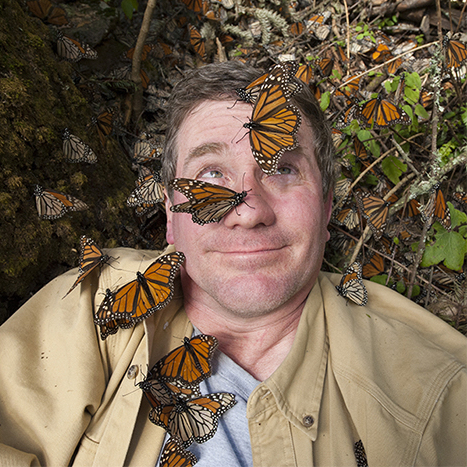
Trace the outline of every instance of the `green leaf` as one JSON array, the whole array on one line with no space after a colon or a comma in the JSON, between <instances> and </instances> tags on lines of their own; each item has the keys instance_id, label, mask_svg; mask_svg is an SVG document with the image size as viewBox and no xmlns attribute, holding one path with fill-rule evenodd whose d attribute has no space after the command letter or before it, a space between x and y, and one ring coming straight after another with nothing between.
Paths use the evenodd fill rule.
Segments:
<instances>
[{"instance_id":1,"label":"green leaf","mask_svg":"<svg viewBox=\"0 0 467 467\"><path fill-rule=\"evenodd\" d=\"M136 0L122 0L121 5L121 7L123 11L127 18L131 20L133 15L133 12L138 10L138 1Z\"/></svg>"},{"instance_id":2,"label":"green leaf","mask_svg":"<svg viewBox=\"0 0 467 467\"><path fill-rule=\"evenodd\" d=\"M320 102L320 106L322 111L324 111L329 107L330 101L330 93L328 90L321 95Z\"/></svg>"},{"instance_id":3,"label":"green leaf","mask_svg":"<svg viewBox=\"0 0 467 467\"><path fill-rule=\"evenodd\" d=\"M434 226L437 231L433 243L427 245L422 258L421 267L428 267L443 262L446 267L453 270L461 270L464 262L464 257L467 252L467 240L463 238L463 236L457 232L445 230L437 221Z\"/></svg>"},{"instance_id":4,"label":"green leaf","mask_svg":"<svg viewBox=\"0 0 467 467\"><path fill-rule=\"evenodd\" d=\"M429 114L426 110L421 104L417 104L415 107L414 113L420 117L426 119L428 119L429 118Z\"/></svg>"},{"instance_id":5,"label":"green leaf","mask_svg":"<svg viewBox=\"0 0 467 467\"><path fill-rule=\"evenodd\" d=\"M420 90L422 85L421 83L421 79L418 73L414 72L412 73L406 73L405 79L406 85L407 87Z\"/></svg>"},{"instance_id":6,"label":"green leaf","mask_svg":"<svg viewBox=\"0 0 467 467\"><path fill-rule=\"evenodd\" d=\"M414 105L417 101L418 102L420 95L420 91L416 89L412 89L408 87L406 87L404 91L404 94L406 98L408 98Z\"/></svg>"},{"instance_id":7,"label":"green leaf","mask_svg":"<svg viewBox=\"0 0 467 467\"><path fill-rule=\"evenodd\" d=\"M384 159L381 164L384 173L394 185L400 182L399 176L407 170L407 165L394 156L390 155Z\"/></svg>"},{"instance_id":8,"label":"green leaf","mask_svg":"<svg viewBox=\"0 0 467 467\"><path fill-rule=\"evenodd\" d=\"M464 224L467 224L467 214L459 210L457 210L451 202L447 202L448 207L449 207L451 219L451 227L454 228L458 226L460 226ZM460 231L459 229L459 232L463 235Z\"/></svg>"}]
</instances>

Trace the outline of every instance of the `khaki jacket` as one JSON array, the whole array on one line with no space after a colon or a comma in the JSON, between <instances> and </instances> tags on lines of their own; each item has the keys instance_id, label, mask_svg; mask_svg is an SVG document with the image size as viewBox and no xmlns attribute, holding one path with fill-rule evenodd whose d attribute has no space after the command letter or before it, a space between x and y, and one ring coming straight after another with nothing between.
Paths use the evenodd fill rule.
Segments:
<instances>
[{"instance_id":1,"label":"khaki jacket","mask_svg":"<svg viewBox=\"0 0 467 467\"><path fill-rule=\"evenodd\" d=\"M255 389L249 398L247 411L254 466L356 466L353 443L362 439L370 466L467 466L466 420L467 396L467 339L430 313L387 288L366 281L370 301L365 308L349 304L337 294L334 285L341 279L337 275L322 273L307 300L291 351L273 375ZM176 282L176 293L169 305L135 327L101 340L93 323L93 312L100 303L107 288L114 288L134 278L136 270L144 270L159 254L152 252L120 248L108 252L116 261L86 279L80 287L62 299L76 277L76 269L56 278L33 297L0 328L0 466L38 465L59 466L155 466L166 432L148 420L149 407L136 384L153 364L193 332L184 310L180 284ZM129 367L140 369L136 379L127 378Z\"/></svg>"}]
</instances>

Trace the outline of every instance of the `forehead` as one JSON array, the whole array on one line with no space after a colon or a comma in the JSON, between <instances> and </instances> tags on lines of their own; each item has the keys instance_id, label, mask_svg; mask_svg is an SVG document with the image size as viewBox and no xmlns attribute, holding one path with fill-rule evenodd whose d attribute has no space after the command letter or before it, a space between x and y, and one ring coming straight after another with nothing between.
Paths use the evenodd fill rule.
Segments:
<instances>
[{"instance_id":1,"label":"forehead","mask_svg":"<svg viewBox=\"0 0 467 467\"><path fill-rule=\"evenodd\" d=\"M241 101L230 100L212 101L202 101L190 111L182 122L178 132L177 145L178 161L177 166L181 167L194 156L199 157L208 154L225 152L230 150L237 151L244 149L251 153L248 130L242 126L250 121L254 106ZM297 135L299 146L295 151L285 151L283 157L294 152L308 154L315 165L314 148L314 139L313 130L306 119L302 119L302 123Z\"/></svg>"}]
</instances>

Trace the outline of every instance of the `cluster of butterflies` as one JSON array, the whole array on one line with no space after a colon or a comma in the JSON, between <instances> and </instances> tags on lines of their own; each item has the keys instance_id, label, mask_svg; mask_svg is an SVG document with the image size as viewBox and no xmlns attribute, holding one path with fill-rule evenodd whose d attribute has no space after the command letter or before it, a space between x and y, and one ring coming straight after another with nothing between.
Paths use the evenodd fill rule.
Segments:
<instances>
[{"instance_id":1,"label":"cluster of butterflies","mask_svg":"<svg viewBox=\"0 0 467 467\"><path fill-rule=\"evenodd\" d=\"M36 185L34 193L38 215L42 219L52 220L60 218L68 212L73 211L82 211L88 209L88 205L84 202L70 195ZM71 133L69 129L65 128L62 134L63 146L63 153L67 162L93 164L97 162L97 157L92 148L79 137ZM109 110L105 110L96 117L92 117L92 123L95 124L101 142L104 148L106 144L106 138L112 131L113 112Z\"/></svg>"},{"instance_id":2,"label":"cluster of butterflies","mask_svg":"<svg viewBox=\"0 0 467 467\"><path fill-rule=\"evenodd\" d=\"M149 418L151 422L163 428L170 434L170 438L166 443L163 449L160 461L160 465L165 467L188 466L194 465L197 461L196 457L186 449L194 442L203 443L212 438L216 433L220 416L236 404L235 395L228 393L201 394L199 383L212 375L211 363L212 355L218 344L217 339L213 336L201 334L190 339L186 338L181 346L171 351L154 365L144 380L138 383L151 407Z\"/></svg>"}]
</instances>

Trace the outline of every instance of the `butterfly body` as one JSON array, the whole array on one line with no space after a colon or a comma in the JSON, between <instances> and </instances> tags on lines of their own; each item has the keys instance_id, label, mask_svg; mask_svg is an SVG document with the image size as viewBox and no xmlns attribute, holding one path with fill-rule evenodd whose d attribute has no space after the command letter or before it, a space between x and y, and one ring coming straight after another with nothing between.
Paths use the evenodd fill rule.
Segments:
<instances>
[{"instance_id":1,"label":"butterfly body","mask_svg":"<svg viewBox=\"0 0 467 467\"><path fill-rule=\"evenodd\" d=\"M101 325L111 320L128 320L134 324L145 319L153 313L167 305L173 296L173 282L174 278L185 258L182 252L173 252L159 258L150 265L143 274L138 271L136 275L136 279L124 285L110 295L105 297L94 317L95 324Z\"/></svg>"},{"instance_id":2,"label":"butterfly body","mask_svg":"<svg viewBox=\"0 0 467 467\"><path fill-rule=\"evenodd\" d=\"M368 294L362 279L362 267L360 263L354 262L345 270L339 285L336 286L336 289L340 295L352 301L359 306L363 306L367 304L368 298Z\"/></svg>"},{"instance_id":3,"label":"butterfly body","mask_svg":"<svg viewBox=\"0 0 467 467\"><path fill-rule=\"evenodd\" d=\"M236 403L234 395L229 393L215 393L188 400L177 398L175 404L163 405L155 407L150 411L149 418L153 423L166 429L172 436L180 438L183 447L187 447L195 441L198 443L204 443L213 437L217 430L219 417L229 409Z\"/></svg>"},{"instance_id":4,"label":"butterfly body","mask_svg":"<svg viewBox=\"0 0 467 467\"><path fill-rule=\"evenodd\" d=\"M245 191L238 193L225 187L197 180L182 178L177 178L169 182L169 186L185 195L189 201L177 205L171 206L170 210L174 212L191 214L193 222L202 225L209 223L218 222L234 208L243 202L248 193Z\"/></svg>"}]
</instances>

